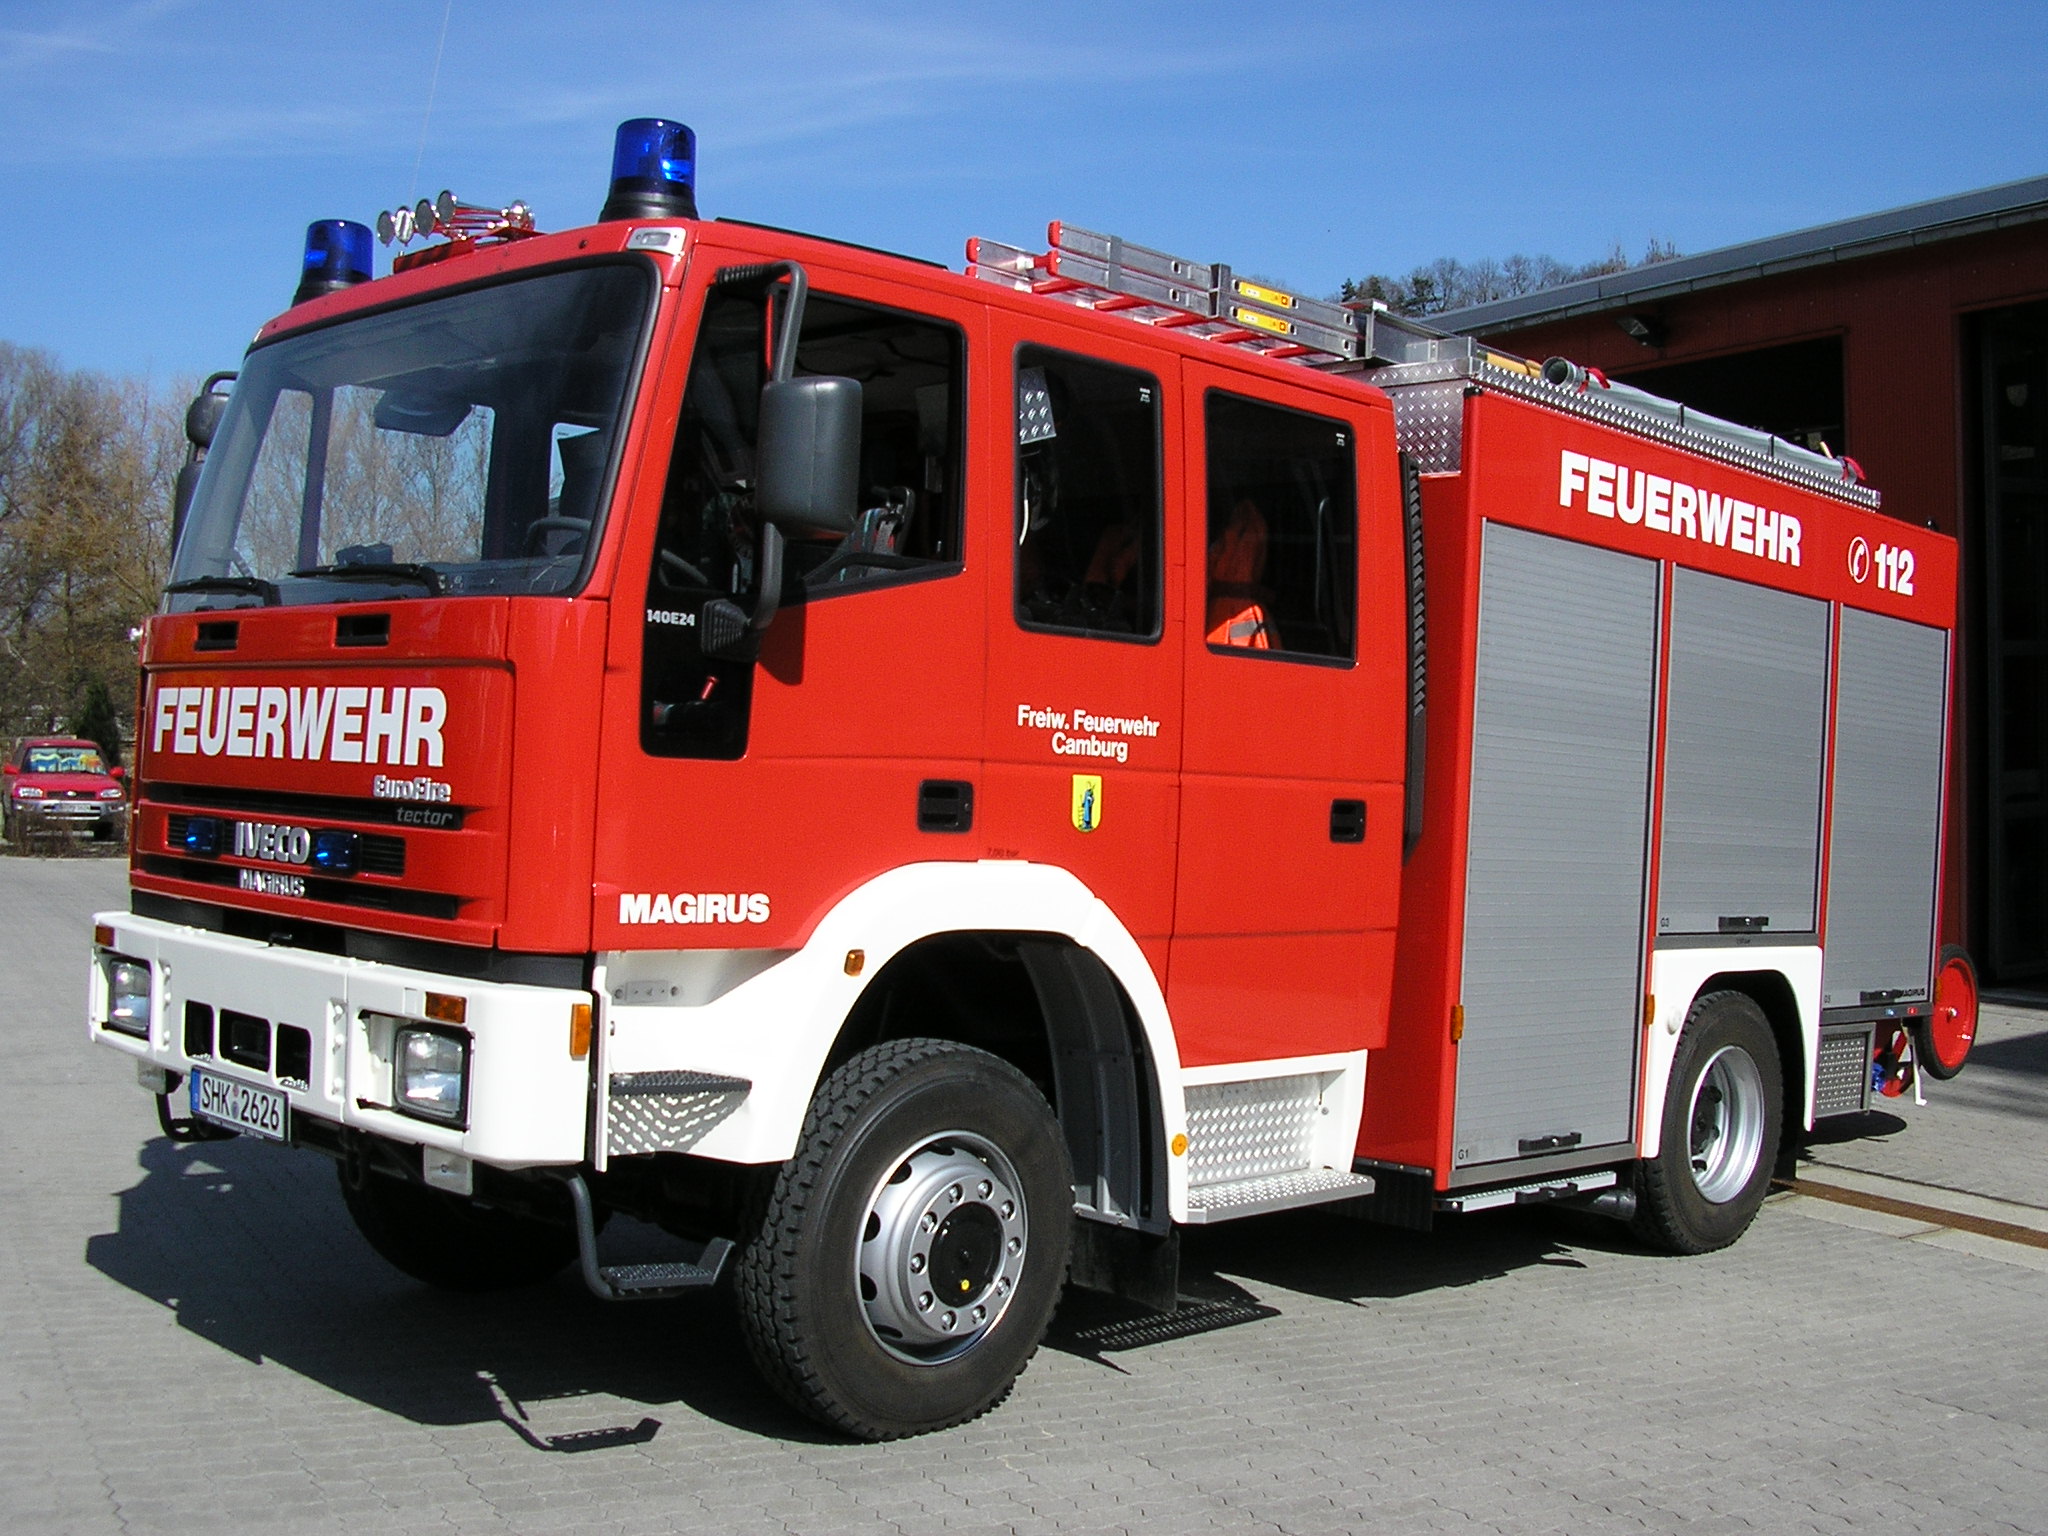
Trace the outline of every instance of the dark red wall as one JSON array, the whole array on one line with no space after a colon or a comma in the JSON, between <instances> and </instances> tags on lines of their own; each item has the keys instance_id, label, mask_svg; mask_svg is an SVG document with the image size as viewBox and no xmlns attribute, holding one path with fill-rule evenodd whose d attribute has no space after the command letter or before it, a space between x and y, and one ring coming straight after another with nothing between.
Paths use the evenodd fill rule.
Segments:
<instances>
[{"instance_id":1,"label":"dark red wall","mask_svg":"<svg viewBox=\"0 0 2048 1536\"><path fill-rule=\"evenodd\" d=\"M1949 855L1942 916L1944 938L1963 941L1974 927L1969 908L1975 884L1966 865L1975 788L1971 770L1969 600L1978 574L1970 546L1966 509L1976 468L1968 402L1976 386L1964 345L1969 312L2048 298L2048 223L2035 223L1738 282L1632 309L1657 315L1668 328L1665 347L1647 348L1618 329L1616 311L1483 335L1502 350L1539 360L1556 354L1618 374L1826 336L1843 338L1846 451L1860 463L1891 515L1935 526L1963 539L1964 590L1947 840Z\"/></svg>"}]
</instances>

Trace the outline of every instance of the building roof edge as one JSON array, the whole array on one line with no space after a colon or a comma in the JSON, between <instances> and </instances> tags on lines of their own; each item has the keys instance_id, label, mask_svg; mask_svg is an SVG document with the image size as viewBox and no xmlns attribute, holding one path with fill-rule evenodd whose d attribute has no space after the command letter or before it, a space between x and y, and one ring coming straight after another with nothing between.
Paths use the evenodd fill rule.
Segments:
<instances>
[{"instance_id":1,"label":"building roof edge","mask_svg":"<svg viewBox=\"0 0 2048 1536\"><path fill-rule=\"evenodd\" d=\"M1868 214L1487 303L1468 306L1429 317L1430 324L1458 334L1498 334L1543 323L1649 303L1707 289L1816 266L1854 260L2048 218L2048 176L2038 176Z\"/></svg>"}]
</instances>

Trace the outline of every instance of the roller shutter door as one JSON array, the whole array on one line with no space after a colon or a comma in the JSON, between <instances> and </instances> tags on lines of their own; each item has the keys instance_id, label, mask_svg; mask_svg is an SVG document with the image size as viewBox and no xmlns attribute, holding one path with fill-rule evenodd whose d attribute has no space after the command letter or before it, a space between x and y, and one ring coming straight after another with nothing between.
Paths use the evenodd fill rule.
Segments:
<instances>
[{"instance_id":1,"label":"roller shutter door","mask_svg":"<svg viewBox=\"0 0 2048 1536\"><path fill-rule=\"evenodd\" d=\"M1826 722L1829 610L1825 602L1682 568L1675 575L1672 605L1658 914L1660 936L1749 931L1810 933L1815 929Z\"/></svg>"},{"instance_id":2,"label":"roller shutter door","mask_svg":"<svg viewBox=\"0 0 2048 1536\"><path fill-rule=\"evenodd\" d=\"M1454 1162L1459 1168L1630 1140L1642 995L1641 973L1659 588L1655 562L1489 523L1483 543L1462 984L1464 1034L1459 1047Z\"/></svg>"},{"instance_id":3,"label":"roller shutter door","mask_svg":"<svg viewBox=\"0 0 2048 1536\"><path fill-rule=\"evenodd\" d=\"M1841 614L1822 1006L1837 1008L1926 1000L1931 980L1947 696L1947 635L1939 630L1853 608Z\"/></svg>"}]
</instances>

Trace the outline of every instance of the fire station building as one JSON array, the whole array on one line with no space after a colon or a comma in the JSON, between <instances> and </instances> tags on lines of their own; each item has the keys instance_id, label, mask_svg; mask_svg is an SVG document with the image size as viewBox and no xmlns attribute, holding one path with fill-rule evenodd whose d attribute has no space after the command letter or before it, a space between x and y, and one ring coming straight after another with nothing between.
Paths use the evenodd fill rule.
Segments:
<instances>
[{"instance_id":1,"label":"fire station building","mask_svg":"<svg viewBox=\"0 0 2048 1536\"><path fill-rule=\"evenodd\" d=\"M2048 175L1847 220L1452 312L1432 322L1537 360L1558 354L1697 409L1858 461L1888 514L1956 535L1963 566L1943 939L1967 943L1987 983L2034 988L2048 986Z\"/></svg>"}]
</instances>

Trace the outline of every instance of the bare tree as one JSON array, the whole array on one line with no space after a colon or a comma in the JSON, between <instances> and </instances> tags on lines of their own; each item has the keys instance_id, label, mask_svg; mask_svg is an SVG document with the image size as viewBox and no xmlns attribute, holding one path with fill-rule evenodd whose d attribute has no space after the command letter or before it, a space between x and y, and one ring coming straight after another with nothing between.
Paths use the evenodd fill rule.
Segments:
<instances>
[{"instance_id":1,"label":"bare tree","mask_svg":"<svg viewBox=\"0 0 2048 1536\"><path fill-rule=\"evenodd\" d=\"M1337 299L1347 303L1383 303L1397 312L1420 317L1541 291L1568 283L1675 258L1679 253L1674 244L1652 238L1640 263L1631 263L1618 243L1600 260L1577 265L1567 264L1547 255L1514 254L1498 261L1487 257L1469 264L1447 256L1416 268L1403 278L1380 273L1343 283Z\"/></svg>"},{"instance_id":2,"label":"bare tree","mask_svg":"<svg viewBox=\"0 0 2048 1536\"><path fill-rule=\"evenodd\" d=\"M183 450L178 391L153 391L143 384L64 370L46 354L0 344L0 733L56 729L76 718L94 681L105 687L125 715L135 694L136 666L132 631L156 605L167 567L171 485Z\"/></svg>"}]
</instances>

